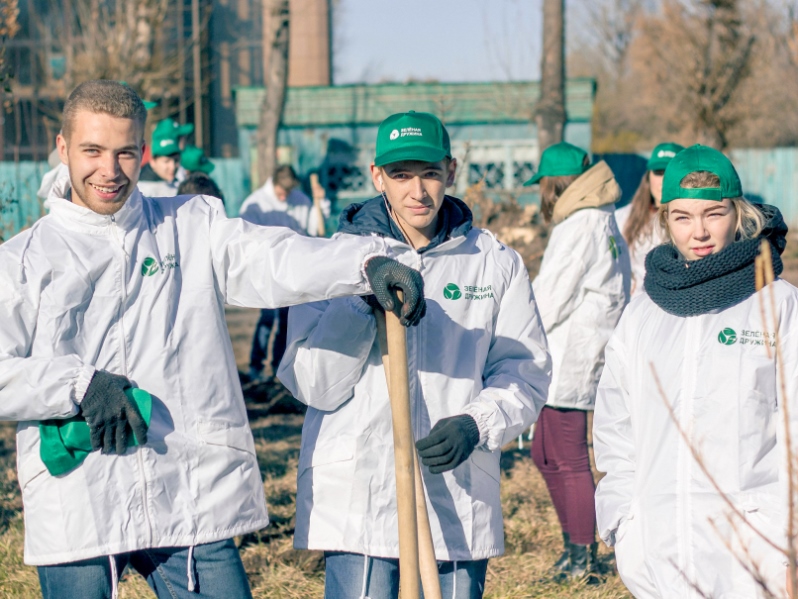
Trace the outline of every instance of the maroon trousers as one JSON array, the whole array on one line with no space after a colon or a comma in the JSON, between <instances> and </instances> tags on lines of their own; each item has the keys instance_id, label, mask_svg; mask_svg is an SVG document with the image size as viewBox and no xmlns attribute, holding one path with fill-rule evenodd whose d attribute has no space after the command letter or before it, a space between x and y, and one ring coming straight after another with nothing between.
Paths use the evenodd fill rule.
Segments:
<instances>
[{"instance_id":1,"label":"maroon trousers","mask_svg":"<svg viewBox=\"0 0 798 599\"><path fill-rule=\"evenodd\" d=\"M595 485L590 467L587 439L587 412L583 410L546 407L542 409L536 425L531 451L532 459L542 474L549 491L563 531L569 534L572 543L582 545L594 543L596 522L594 497Z\"/></svg>"}]
</instances>

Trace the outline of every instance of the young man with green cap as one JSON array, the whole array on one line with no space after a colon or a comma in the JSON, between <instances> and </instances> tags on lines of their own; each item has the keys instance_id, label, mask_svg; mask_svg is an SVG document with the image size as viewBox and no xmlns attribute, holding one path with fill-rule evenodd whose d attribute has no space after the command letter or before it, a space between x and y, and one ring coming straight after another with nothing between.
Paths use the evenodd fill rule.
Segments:
<instances>
[{"instance_id":1,"label":"young man with green cap","mask_svg":"<svg viewBox=\"0 0 798 599\"><path fill-rule=\"evenodd\" d=\"M645 276L645 261L647 253L665 241L657 217L662 194L662 182L665 169L672 158L685 148L672 142L665 142L655 147L647 163L647 167L640 184L630 203L622 208L616 210L616 222L629 247L632 272L632 296L644 292L643 283Z\"/></svg>"},{"instance_id":2,"label":"young man with green cap","mask_svg":"<svg viewBox=\"0 0 798 599\"><path fill-rule=\"evenodd\" d=\"M787 562L779 547L786 547L789 477L788 455L784 418L788 412L791 439L798 439L798 290L778 277L783 267L780 256L786 245L787 228L777 208L745 201L740 180L730 160L719 151L703 146L691 146L675 156L665 169L660 214L667 242L648 253L645 291L631 301L609 342L595 409L593 438L597 470L606 473L595 494L600 537L614 547L618 571L627 588L639 599L691 599L703 597L785 597ZM768 247L775 280L757 292L756 261L763 243Z\"/></svg>"},{"instance_id":3,"label":"young man with green cap","mask_svg":"<svg viewBox=\"0 0 798 599\"><path fill-rule=\"evenodd\" d=\"M449 136L441 121L431 114L412 112L390 115L379 127L371 179L379 196L344 209L337 235L352 234L386 239L402 261L424 272L428 315L407 337L412 424L419 452L443 596L461 599L482 597L488 559L504 553L499 461L501 447L534 422L545 398L549 380L549 355L527 272L521 257L487 231L472 227L471 211L462 201L445 193L455 180L457 163L451 154ZM391 412L376 330L375 301L360 299L331 300L290 308L289 345L277 376L307 406L299 464L295 547L326 551L326 599L396 599L398 591L398 528Z\"/></svg>"},{"instance_id":4,"label":"young man with green cap","mask_svg":"<svg viewBox=\"0 0 798 599\"><path fill-rule=\"evenodd\" d=\"M599 583L601 573L596 560L594 489L587 442L587 415L593 408L596 390L603 363L603 349L629 300L630 266L627 247L618 230L614 215L614 205L620 195L620 189L608 165L602 161L591 167L586 151L565 141L548 147L542 154L539 171L527 184L540 182L541 208L544 218L553 225L538 275L532 283L552 356L552 381L547 400L536 425L532 447L532 458L545 480L562 527L564 546L563 554L551 570L556 579L585 578L590 583Z\"/></svg>"},{"instance_id":5,"label":"young man with green cap","mask_svg":"<svg viewBox=\"0 0 798 599\"><path fill-rule=\"evenodd\" d=\"M181 153L180 138L193 132L194 128L193 124L179 125L172 119L168 118L158 123L152 133L151 158L149 162L142 167L138 185L143 195L150 197L171 197L177 195L177 189L180 183L185 177L185 173L181 167Z\"/></svg>"},{"instance_id":6,"label":"young man with green cap","mask_svg":"<svg viewBox=\"0 0 798 599\"><path fill-rule=\"evenodd\" d=\"M46 217L0 246L0 420L17 422L18 473L25 513L25 563L38 567L44 599L106 599L116 596L118 579L127 564L139 571L162 599L250 599L251 592L233 537L264 528L269 523L262 482L224 313L225 304L267 309L333 297L372 293L406 325L416 324L424 312L422 275L390 258L391 250L382 239L345 235L333 241L304 237L286 229L259 226L227 217L219 200L205 195L158 198L144 197L136 187L144 144L145 107L134 91L114 81L88 81L78 86L66 100L58 150L70 176L49 194ZM85 452L81 461L51 460L53 446L41 440L54 432L49 421L70 419L79 415L87 426L64 425L90 437L88 449L79 439L61 447L61 453ZM152 399L137 402L132 386L147 391ZM406 290L403 303L395 296L395 288Z\"/></svg>"}]
</instances>

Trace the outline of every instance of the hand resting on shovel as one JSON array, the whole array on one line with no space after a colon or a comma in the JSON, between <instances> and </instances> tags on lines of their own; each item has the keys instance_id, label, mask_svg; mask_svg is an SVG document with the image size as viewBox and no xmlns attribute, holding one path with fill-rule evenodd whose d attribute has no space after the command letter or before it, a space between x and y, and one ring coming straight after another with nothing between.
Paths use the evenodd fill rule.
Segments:
<instances>
[{"instance_id":1,"label":"hand resting on shovel","mask_svg":"<svg viewBox=\"0 0 798 599\"><path fill-rule=\"evenodd\" d=\"M385 256L376 256L367 261L365 271L374 296L382 309L396 314L403 326L414 326L420 321L426 311L423 280L419 272ZM403 293L403 300L399 300L398 291Z\"/></svg>"}]
</instances>

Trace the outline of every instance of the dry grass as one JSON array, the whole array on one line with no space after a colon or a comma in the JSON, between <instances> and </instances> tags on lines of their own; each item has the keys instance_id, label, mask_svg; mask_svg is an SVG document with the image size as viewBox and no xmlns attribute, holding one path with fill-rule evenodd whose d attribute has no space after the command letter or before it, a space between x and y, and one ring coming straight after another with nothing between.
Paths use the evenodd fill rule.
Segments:
<instances>
[{"instance_id":1,"label":"dry grass","mask_svg":"<svg viewBox=\"0 0 798 599\"><path fill-rule=\"evenodd\" d=\"M278 414L253 419L252 425L273 524L267 529L240 539L240 550L256 599L308 599L323 597L323 560L318 554L293 550L291 534L294 526L295 481L302 417L294 414ZM556 558L560 548L560 534L555 514L542 479L529 458L527 448L522 452L515 447L507 447L503 457L502 501L506 520L506 555L491 561L488 572L486 597L495 598L575 597L611 599L629 596L617 576L610 576L605 584L593 590L580 585L560 585L545 581L545 570ZM0 483L0 513L3 519L0 530L0 598L28 599L40 596L36 570L22 564L23 522L13 460L14 425L3 423L0 427L0 471L5 473ZM144 580L135 572L127 571L120 586L120 598L141 599L154 597ZM611 557L605 547L602 554L606 561Z\"/></svg>"}]
</instances>

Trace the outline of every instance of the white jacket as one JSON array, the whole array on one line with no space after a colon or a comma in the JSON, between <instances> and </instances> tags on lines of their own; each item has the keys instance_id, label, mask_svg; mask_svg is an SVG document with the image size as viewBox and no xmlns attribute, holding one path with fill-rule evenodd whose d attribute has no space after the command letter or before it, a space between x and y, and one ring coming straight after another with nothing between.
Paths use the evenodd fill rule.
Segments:
<instances>
[{"instance_id":1,"label":"white jacket","mask_svg":"<svg viewBox=\"0 0 798 599\"><path fill-rule=\"evenodd\" d=\"M179 184L179 181L176 179L170 183L166 181L138 181L137 186L143 196L154 198L171 197L176 196Z\"/></svg>"},{"instance_id":2,"label":"white jacket","mask_svg":"<svg viewBox=\"0 0 798 599\"><path fill-rule=\"evenodd\" d=\"M629 299L630 269L627 247L617 227L614 215L614 206L619 190L606 164L602 162L590 169L569 187L555 205L554 223L538 275L533 282L535 296L546 333L552 358L552 379L547 406L592 410L596 391L603 364L603 350ZM568 208L558 214L561 203Z\"/></svg>"},{"instance_id":3,"label":"white jacket","mask_svg":"<svg viewBox=\"0 0 798 599\"><path fill-rule=\"evenodd\" d=\"M360 267L368 255L387 251L383 239L343 236L334 242L304 237L283 228L256 227L239 219L227 219L219 199L202 196L151 200L135 191L115 217L102 216L65 200L63 187L48 200L49 214L0 247L0 419L20 422L17 435L18 469L25 514L25 562L34 565L54 564L154 547L183 546L212 542L265 527L268 521L262 483L224 315L224 303L250 307L274 307L369 291ZM153 395L154 403L147 444L118 457L92 452L79 468L59 477L50 476L39 456L39 420L74 416L96 368L124 375Z\"/></svg>"},{"instance_id":4,"label":"white jacket","mask_svg":"<svg viewBox=\"0 0 798 599\"><path fill-rule=\"evenodd\" d=\"M651 217L653 227L649 233L642 235L629 246L629 252L631 264L631 296L635 298L638 294L645 293L644 282L646 270L645 261L647 254L656 247L667 241L659 225L659 217L654 213ZM619 231L623 234L625 226L631 211L631 203L616 211L616 219Z\"/></svg>"},{"instance_id":5,"label":"white jacket","mask_svg":"<svg viewBox=\"0 0 798 599\"><path fill-rule=\"evenodd\" d=\"M606 349L606 364L598 391L592 432L598 470L606 473L595 492L599 536L615 548L618 568L623 581L636 597L687 599L700 597L686 581L696 584L706 596L721 599L761 597L761 593L725 543L731 542L740 558L744 556L726 518L730 512L680 436L652 374L652 363L675 417L721 489L755 526L776 543L784 543L786 501L783 457L784 431L780 416L782 403L788 399L793 428L793 444L798 437L798 289L779 279L773 284L787 395L782 395L773 348L769 357L765 343L772 343L776 333L767 289L726 310L688 318L669 315L644 294L631 301ZM778 597L785 583L786 561L735 518L744 545ZM763 324L760 299L765 301L767 317Z\"/></svg>"},{"instance_id":6,"label":"white jacket","mask_svg":"<svg viewBox=\"0 0 798 599\"><path fill-rule=\"evenodd\" d=\"M439 419L464 413L475 417L480 433L479 446L461 466L441 475L433 475L422 465L436 555L439 560L478 560L503 554L504 538L500 496L500 449L536 420L545 400L550 374L550 361L528 275L520 256L482 229L471 229L467 235L456 237L420 254L403 243L396 250L401 261L423 272L428 312L417 327L408 328L408 355L412 420L415 439L424 438ZM297 517L294 541L296 548L345 551L392 558L398 558L398 531L391 414L385 376L376 337L376 324L370 308L358 297L292 307L289 318L289 343L277 376L309 408L304 423L298 475Z\"/></svg>"},{"instance_id":7,"label":"white jacket","mask_svg":"<svg viewBox=\"0 0 798 599\"><path fill-rule=\"evenodd\" d=\"M306 235L317 236L319 227L317 212L314 207L313 201L299 189L292 189L285 201L278 200L274 192L273 180L269 178L264 186L254 191L243 203L240 209L239 216L248 221L259 225L278 226L287 227L295 231ZM321 203L321 208L324 219L330 216L330 200L324 199Z\"/></svg>"}]
</instances>

